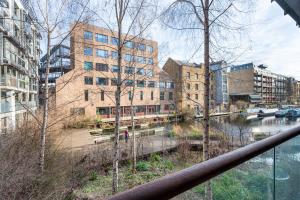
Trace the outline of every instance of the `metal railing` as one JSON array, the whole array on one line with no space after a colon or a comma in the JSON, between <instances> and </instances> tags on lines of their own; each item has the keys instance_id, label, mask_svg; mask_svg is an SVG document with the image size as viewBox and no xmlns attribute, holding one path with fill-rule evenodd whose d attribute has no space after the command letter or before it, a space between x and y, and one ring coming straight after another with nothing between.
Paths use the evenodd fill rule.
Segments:
<instances>
[{"instance_id":1,"label":"metal railing","mask_svg":"<svg viewBox=\"0 0 300 200\"><path fill-rule=\"evenodd\" d=\"M300 126L288 130L265 139L227 153L206 161L185 169L163 177L148 183L136 187L111 197L110 200L140 200L161 199L159 200L169 199L187 191L229 170L257 156L262 154L275 147L299 135L300 135Z\"/></svg>"}]
</instances>

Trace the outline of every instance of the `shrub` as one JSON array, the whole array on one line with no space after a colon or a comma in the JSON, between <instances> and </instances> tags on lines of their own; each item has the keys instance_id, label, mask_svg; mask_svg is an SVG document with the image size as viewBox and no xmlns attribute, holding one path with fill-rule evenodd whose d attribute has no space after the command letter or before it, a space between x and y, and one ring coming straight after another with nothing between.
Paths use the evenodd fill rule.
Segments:
<instances>
[{"instance_id":1,"label":"shrub","mask_svg":"<svg viewBox=\"0 0 300 200\"><path fill-rule=\"evenodd\" d=\"M174 136L175 138L175 132L173 131L168 131L167 133L167 137L173 138Z\"/></svg>"},{"instance_id":2,"label":"shrub","mask_svg":"<svg viewBox=\"0 0 300 200\"><path fill-rule=\"evenodd\" d=\"M98 179L98 175L96 171L91 171L90 174L89 180L92 181L94 181Z\"/></svg>"},{"instance_id":3,"label":"shrub","mask_svg":"<svg viewBox=\"0 0 300 200\"><path fill-rule=\"evenodd\" d=\"M173 170L174 168L174 164L169 160L165 160L163 164L164 169Z\"/></svg>"},{"instance_id":4,"label":"shrub","mask_svg":"<svg viewBox=\"0 0 300 200\"><path fill-rule=\"evenodd\" d=\"M150 168L150 166L148 162L144 161L139 161L136 166L137 171L148 171Z\"/></svg>"},{"instance_id":5,"label":"shrub","mask_svg":"<svg viewBox=\"0 0 300 200\"><path fill-rule=\"evenodd\" d=\"M159 154L151 154L150 158L150 162L152 163L156 162L160 162L161 160L161 158Z\"/></svg>"}]
</instances>

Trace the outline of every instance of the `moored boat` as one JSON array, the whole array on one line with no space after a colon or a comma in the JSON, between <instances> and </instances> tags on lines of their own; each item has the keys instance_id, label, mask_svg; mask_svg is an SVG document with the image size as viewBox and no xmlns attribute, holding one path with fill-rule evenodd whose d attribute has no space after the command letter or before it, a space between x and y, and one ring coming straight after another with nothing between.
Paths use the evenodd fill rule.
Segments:
<instances>
[{"instance_id":1,"label":"moored boat","mask_svg":"<svg viewBox=\"0 0 300 200\"><path fill-rule=\"evenodd\" d=\"M284 109L280 110L276 112L275 113L275 117L279 118L280 117L285 117L289 110L290 109Z\"/></svg>"},{"instance_id":2,"label":"moored boat","mask_svg":"<svg viewBox=\"0 0 300 200\"><path fill-rule=\"evenodd\" d=\"M291 109L287 112L286 117L292 119L290 118L295 118L300 117L300 109Z\"/></svg>"},{"instance_id":3,"label":"moored boat","mask_svg":"<svg viewBox=\"0 0 300 200\"><path fill-rule=\"evenodd\" d=\"M277 109L263 109L259 111L257 115L259 119L260 118L276 115L274 114L279 110Z\"/></svg>"}]
</instances>

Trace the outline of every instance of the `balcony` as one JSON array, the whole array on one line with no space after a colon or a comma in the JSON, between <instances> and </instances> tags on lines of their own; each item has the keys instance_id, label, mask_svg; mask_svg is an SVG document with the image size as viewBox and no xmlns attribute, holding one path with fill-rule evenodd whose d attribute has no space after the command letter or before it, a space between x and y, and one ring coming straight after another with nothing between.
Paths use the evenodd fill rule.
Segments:
<instances>
[{"instance_id":1,"label":"balcony","mask_svg":"<svg viewBox=\"0 0 300 200\"><path fill-rule=\"evenodd\" d=\"M211 181L211 188L214 199L283 199L296 200L300 199L300 194L299 190L300 186L300 126L262 140L209 160L145 184L115 195L109 200L136 200L141 199L145 200L156 199L170 199L176 196L176 199L204 199L204 185L207 181ZM219 190L218 184L226 185L226 190Z\"/></svg>"},{"instance_id":2,"label":"balcony","mask_svg":"<svg viewBox=\"0 0 300 200\"><path fill-rule=\"evenodd\" d=\"M27 72L26 67L25 61L20 57L14 53L8 51L3 60L4 63L12 66L15 67L20 70L24 72Z\"/></svg>"},{"instance_id":3,"label":"balcony","mask_svg":"<svg viewBox=\"0 0 300 200\"><path fill-rule=\"evenodd\" d=\"M16 77L8 75L5 75L0 77L0 83L1 83L0 85L3 86L12 87L16 89L20 89L24 90L28 89L28 84L26 84L25 80L19 79Z\"/></svg>"},{"instance_id":4,"label":"balcony","mask_svg":"<svg viewBox=\"0 0 300 200\"><path fill-rule=\"evenodd\" d=\"M1 104L1 109L0 113L6 113L14 111L13 110L12 104L11 103L6 101L2 101Z\"/></svg>"}]
</instances>

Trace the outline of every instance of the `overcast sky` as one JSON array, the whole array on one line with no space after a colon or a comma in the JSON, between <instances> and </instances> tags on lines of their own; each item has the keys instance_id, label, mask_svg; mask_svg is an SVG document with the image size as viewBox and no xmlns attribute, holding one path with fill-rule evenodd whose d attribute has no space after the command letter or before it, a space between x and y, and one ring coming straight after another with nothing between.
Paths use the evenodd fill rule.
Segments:
<instances>
[{"instance_id":1,"label":"overcast sky","mask_svg":"<svg viewBox=\"0 0 300 200\"><path fill-rule=\"evenodd\" d=\"M300 28L296 26L295 21L288 15L284 16L283 11L279 5L275 2L271 3L271 0L258 0L255 11L251 17L253 25L249 29L249 35L247 36L250 41L251 48L236 61L236 64L249 62L253 62L256 64L264 64L268 65L269 69L274 72L289 76L293 76L300 80ZM157 40L161 48L159 49L160 53L160 68L162 66L168 57L184 60L188 60L193 53L186 44L186 38L180 37L174 34L175 30L166 30L162 28L157 24L152 27L152 39ZM190 61L198 62L202 58L198 58ZM203 55L200 51L198 55Z\"/></svg>"}]
</instances>

